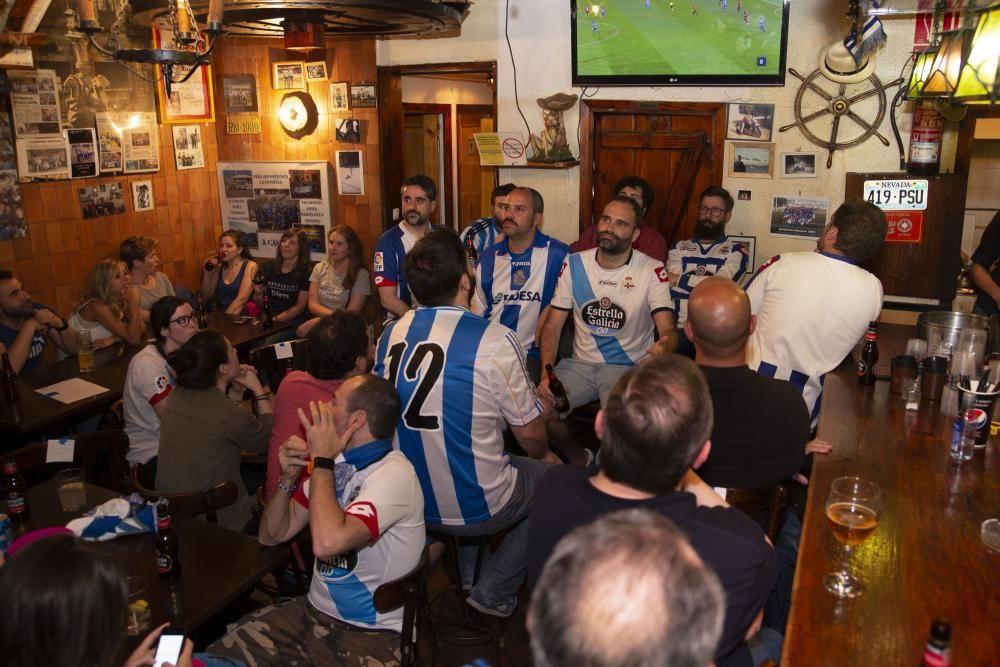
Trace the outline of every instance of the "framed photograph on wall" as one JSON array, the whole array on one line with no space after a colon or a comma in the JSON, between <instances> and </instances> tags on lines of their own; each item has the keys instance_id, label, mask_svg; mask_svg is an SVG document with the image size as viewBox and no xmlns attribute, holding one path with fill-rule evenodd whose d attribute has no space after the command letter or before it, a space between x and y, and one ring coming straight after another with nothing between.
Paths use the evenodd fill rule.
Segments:
<instances>
[{"instance_id":1,"label":"framed photograph on wall","mask_svg":"<svg viewBox=\"0 0 1000 667\"><path fill-rule=\"evenodd\" d=\"M142 181L133 181L131 185L132 190L134 210L138 212L155 209L152 181L148 180Z\"/></svg>"},{"instance_id":2,"label":"framed photograph on wall","mask_svg":"<svg viewBox=\"0 0 1000 667\"><path fill-rule=\"evenodd\" d=\"M164 124L185 123L202 121L215 122L211 65L202 65L185 81L172 84L168 100L164 81L161 76L156 83L157 102L160 114L160 122ZM173 29L158 23L153 28L153 36L154 48L173 48ZM186 68L179 66L174 69L174 79L183 79L187 72Z\"/></svg>"},{"instance_id":3,"label":"framed photograph on wall","mask_svg":"<svg viewBox=\"0 0 1000 667\"><path fill-rule=\"evenodd\" d=\"M280 61L272 63L273 83L273 89L278 90L303 89L306 87L305 82L305 63L301 61Z\"/></svg>"},{"instance_id":4,"label":"framed photograph on wall","mask_svg":"<svg viewBox=\"0 0 1000 667\"><path fill-rule=\"evenodd\" d=\"M775 106L771 104L734 103L728 105L727 139L745 141L757 141L766 142L771 141L773 129Z\"/></svg>"},{"instance_id":5,"label":"framed photograph on wall","mask_svg":"<svg viewBox=\"0 0 1000 667\"><path fill-rule=\"evenodd\" d=\"M258 113L257 91L255 77L251 75L223 76L224 101L226 114L239 113Z\"/></svg>"},{"instance_id":6,"label":"framed photograph on wall","mask_svg":"<svg viewBox=\"0 0 1000 667\"><path fill-rule=\"evenodd\" d=\"M365 195L365 188L363 166L363 157L360 150L350 150L346 151L336 151L338 195Z\"/></svg>"},{"instance_id":7,"label":"framed photograph on wall","mask_svg":"<svg viewBox=\"0 0 1000 667\"><path fill-rule=\"evenodd\" d=\"M374 108L377 106L376 89L376 83L363 83L351 84L350 89L350 104L352 108Z\"/></svg>"},{"instance_id":8,"label":"framed photograph on wall","mask_svg":"<svg viewBox=\"0 0 1000 667\"><path fill-rule=\"evenodd\" d=\"M192 169L204 167L204 156L202 146L201 127L196 125L173 127L173 141L176 169L181 170Z\"/></svg>"},{"instance_id":9,"label":"framed photograph on wall","mask_svg":"<svg viewBox=\"0 0 1000 667\"><path fill-rule=\"evenodd\" d=\"M353 143L361 143L361 125L359 120L351 118L338 119L335 131L335 137L338 142Z\"/></svg>"},{"instance_id":10,"label":"framed photograph on wall","mask_svg":"<svg viewBox=\"0 0 1000 667\"><path fill-rule=\"evenodd\" d=\"M736 235L727 235L729 240L741 244L747 251L748 262L747 275L753 274L756 269L755 254L756 240L756 236Z\"/></svg>"},{"instance_id":11,"label":"framed photograph on wall","mask_svg":"<svg viewBox=\"0 0 1000 667\"><path fill-rule=\"evenodd\" d=\"M817 161L818 153L811 152L809 153L782 153L782 174L784 178L817 178Z\"/></svg>"},{"instance_id":12,"label":"framed photograph on wall","mask_svg":"<svg viewBox=\"0 0 1000 667\"><path fill-rule=\"evenodd\" d=\"M350 100L349 83L345 81L340 82L333 82L330 84L329 103L329 112L337 112L348 111L350 108Z\"/></svg>"},{"instance_id":13,"label":"framed photograph on wall","mask_svg":"<svg viewBox=\"0 0 1000 667\"><path fill-rule=\"evenodd\" d=\"M329 78L327 72L326 61L317 61L313 62L305 62L305 76L307 81L325 81Z\"/></svg>"},{"instance_id":14,"label":"framed photograph on wall","mask_svg":"<svg viewBox=\"0 0 1000 667\"><path fill-rule=\"evenodd\" d=\"M730 148L730 157L727 167L728 176L738 178L771 178L773 173L774 153L774 144L764 144L740 142L729 142Z\"/></svg>"}]
</instances>

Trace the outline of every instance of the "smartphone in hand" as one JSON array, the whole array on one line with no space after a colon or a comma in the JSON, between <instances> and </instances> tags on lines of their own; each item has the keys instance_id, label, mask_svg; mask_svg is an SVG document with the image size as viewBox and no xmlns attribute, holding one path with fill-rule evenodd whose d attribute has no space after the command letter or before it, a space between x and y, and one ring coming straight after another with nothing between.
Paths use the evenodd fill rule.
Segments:
<instances>
[{"instance_id":1,"label":"smartphone in hand","mask_svg":"<svg viewBox=\"0 0 1000 667\"><path fill-rule=\"evenodd\" d=\"M185 640L185 635L182 628L168 627L161 633L155 654L153 667L162 667L166 663L176 666L182 652Z\"/></svg>"}]
</instances>

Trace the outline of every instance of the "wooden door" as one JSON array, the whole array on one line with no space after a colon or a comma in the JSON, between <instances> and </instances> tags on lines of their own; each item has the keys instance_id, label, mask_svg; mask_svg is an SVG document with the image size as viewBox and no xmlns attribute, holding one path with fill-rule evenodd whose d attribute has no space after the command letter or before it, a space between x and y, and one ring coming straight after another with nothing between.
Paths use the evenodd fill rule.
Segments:
<instances>
[{"instance_id":1,"label":"wooden door","mask_svg":"<svg viewBox=\"0 0 1000 667\"><path fill-rule=\"evenodd\" d=\"M492 107L480 105L456 105L458 130L457 149L459 202L458 207L458 228L461 229L473 221L484 216L492 215L490 208L490 195L496 184L497 168L481 166L473 135L480 132L494 132L495 121Z\"/></svg>"},{"instance_id":2,"label":"wooden door","mask_svg":"<svg viewBox=\"0 0 1000 667\"><path fill-rule=\"evenodd\" d=\"M406 175L423 174L433 179L438 188L437 208L431 216L432 224L442 224L454 227L455 218L452 181L453 177L451 128L451 104L426 104L404 103L404 166Z\"/></svg>"},{"instance_id":3,"label":"wooden door","mask_svg":"<svg viewBox=\"0 0 1000 667\"><path fill-rule=\"evenodd\" d=\"M654 200L646 216L646 224L656 227L671 244L679 239L691 238L696 220L700 194L708 185L722 185L726 112L726 105L717 103L673 103L584 100L581 111L581 166L580 227L581 231L596 220L606 202L615 194L611 190L616 181L623 176L638 175L650 182L654 191Z\"/></svg>"}]
</instances>

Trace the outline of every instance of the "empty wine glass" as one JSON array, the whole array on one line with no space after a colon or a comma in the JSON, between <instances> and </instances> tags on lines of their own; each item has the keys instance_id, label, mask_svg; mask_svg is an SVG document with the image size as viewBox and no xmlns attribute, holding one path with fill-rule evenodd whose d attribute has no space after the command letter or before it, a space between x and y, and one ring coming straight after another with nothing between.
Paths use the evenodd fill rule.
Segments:
<instances>
[{"instance_id":1,"label":"empty wine glass","mask_svg":"<svg viewBox=\"0 0 1000 667\"><path fill-rule=\"evenodd\" d=\"M826 575L823 581L825 589L841 598L852 598L861 594L864 588L861 582L850 573L850 558L853 547L862 543L872 534L877 526L881 511L881 491L875 483L858 477L841 477L833 480L826 503L825 509L836 539L844 545L844 553L841 569Z\"/></svg>"}]
</instances>

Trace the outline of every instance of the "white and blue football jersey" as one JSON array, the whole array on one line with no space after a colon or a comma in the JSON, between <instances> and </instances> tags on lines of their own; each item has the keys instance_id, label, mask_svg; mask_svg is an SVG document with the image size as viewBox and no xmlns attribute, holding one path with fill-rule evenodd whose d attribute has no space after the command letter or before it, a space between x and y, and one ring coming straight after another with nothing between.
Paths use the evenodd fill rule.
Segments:
<instances>
[{"instance_id":1,"label":"white and blue football jersey","mask_svg":"<svg viewBox=\"0 0 1000 667\"><path fill-rule=\"evenodd\" d=\"M412 465L398 452L391 452L380 461L356 473L350 481L355 487L344 501L344 512L362 521L371 532L371 541L362 548L327 558L316 558L308 598L310 603L321 612L355 626L366 628L402 631L403 608L384 613L377 612L373 600L374 592L380 585L403 577L417 565L426 542L421 493ZM300 504L308 510L311 476L297 489L294 498Z\"/></svg>"},{"instance_id":2,"label":"white and blue football jersey","mask_svg":"<svg viewBox=\"0 0 1000 667\"><path fill-rule=\"evenodd\" d=\"M502 234L499 223L494 217L484 217L473 222L461 232L460 236L463 246L470 235L473 239L473 244L477 254L481 256L485 252L498 241L498 236Z\"/></svg>"},{"instance_id":3,"label":"white and blue football jersey","mask_svg":"<svg viewBox=\"0 0 1000 667\"><path fill-rule=\"evenodd\" d=\"M705 278L715 275L729 278L738 284L746 273L749 261L748 255L744 246L723 236L719 240L707 243L694 239L680 241L669 251L667 268L669 273L679 276L677 282L671 285L670 289L677 326L682 327L687 318L688 299L692 290Z\"/></svg>"},{"instance_id":4,"label":"white and blue football jersey","mask_svg":"<svg viewBox=\"0 0 1000 667\"><path fill-rule=\"evenodd\" d=\"M413 464L423 490L425 519L430 524L459 526L484 522L505 506L514 491L517 473L504 451L503 430L506 424L522 426L541 416L541 405L526 370L524 353L513 331L456 306L418 307L386 327L378 343L374 373L390 379L399 392L403 412L396 431L394 446L401 450Z\"/></svg>"},{"instance_id":5,"label":"white and blue football jersey","mask_svg":"<svg viewBox=\"0 0 1000 667\"><path fill-rule=\"evenodd\" d=\"M409 224L403 221L397 225L383 233L377 244L373 263L375 287L395 287L396 296L408 305L413 305L404 270L404 257L414 246L418 238L411 233ZM385 311L387 321L396 317L391 313Z\"/></svg>"},{"instance_id":6,"label":"white and blue football jersey","mask_svg":"<svg viewBox=\"0 0 1000 667\"><path fill-rule=\"evenodd\" d=\"M653 313L671 308L667 270L663 265L643 253L633 249L627 262L617 269L606 270L597 263L597 249L570 254L564 263L552 302L552 307L573 312L575 328L573 358L596 364L633 365L643 357L654 342L654 329Z\"/></svg>"},{"instance_id":7,"label":"white and blue football jersey","mask_svg":"<svg viewBox=\"0 0 1000 667\"><path fill-rule=\"evenodd\" d=\"M486 318L504 325L516 332L519 341L529 357L537 358L539 354L535 339L537 324L540 313L550 302L553 296L561 267L569 249L567 245L538 231L531 247L519 255L512 254L506 239L488 249L480 258L476 270L477 286L471 309Z\"/></svg>"},{"instance_id":8,"label":"white and blue football jersey","mask_svg":"<svg viewBox=\"0 0 1000 667\"><path fill-rule=\"evenodd\" d=\"M815 425L817 419L825 374L837 367L848 355L864 334L869 323L877 319L882 305L882 284L875 275L857 266L846 256L814 252L795 252L776 256L762 266L746 288L757 326L748 340L748 365L759 374L789 381L801 391Z\"/></svg>"}]
</instances>

